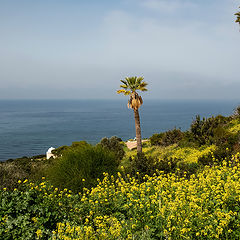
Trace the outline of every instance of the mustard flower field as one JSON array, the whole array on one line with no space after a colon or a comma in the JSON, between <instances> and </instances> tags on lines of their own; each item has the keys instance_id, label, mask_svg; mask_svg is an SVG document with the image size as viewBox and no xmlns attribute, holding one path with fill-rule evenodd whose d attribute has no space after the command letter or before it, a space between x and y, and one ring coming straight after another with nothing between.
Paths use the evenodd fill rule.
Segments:
<instances>
[{"instance_id":1,"label":"mustard flower field","mask_svg":"<svg viewBox=\"0 0 240 240\"><path fill-rule=\"evenodd\" d=\"M0 191L1 206L0 211L0 233L1 239L62 239L66 240L75 239L240 239L240 156L238 152L229 162L223 161L221 165L211 167L207 166L199 173L188 178L184 177L179 177L178 173L166 175L162 172L157 172L152 176L145 176L143 182L124 173L124 169L115 177L104 174L104 178L96 187L89 189L84 188L82 193L73 194L71 190L66 189L60 190L51 186L43 176L42 183L37 184L26 181L19 181L18 187L11 191L4 189ZM85 179L81 179L84 184Z\"/></svg>"}]
</instances>

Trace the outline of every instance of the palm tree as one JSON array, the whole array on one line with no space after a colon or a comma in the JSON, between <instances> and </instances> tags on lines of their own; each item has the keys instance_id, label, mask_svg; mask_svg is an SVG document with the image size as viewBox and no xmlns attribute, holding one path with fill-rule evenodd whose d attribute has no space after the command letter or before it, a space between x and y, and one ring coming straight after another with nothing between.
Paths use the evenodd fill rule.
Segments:
<instances>
[{"instance_id":1,"label":"palm tree","mask_svg":"<svg viewBox=\"0 0 240 240\"><path fill-rule=\"evenodd\" d=\"M143 81L144 77L138 77L134 76L136 77L126 77L125 80L120 80L123 84L119 86L123 89L121 89L117 91L118 94L122 93L125 95L130 95L130 99L128 101L128 108L132 108L134 112L135 120L136 137L137 143L137 152L139 153L143 152L142 151L141 130L140 123L139 111L138 110L140 106L141 106L143 102L142 97L138 95L137 91L147 91L147 83Z\"/></svg>"}]
</instances>

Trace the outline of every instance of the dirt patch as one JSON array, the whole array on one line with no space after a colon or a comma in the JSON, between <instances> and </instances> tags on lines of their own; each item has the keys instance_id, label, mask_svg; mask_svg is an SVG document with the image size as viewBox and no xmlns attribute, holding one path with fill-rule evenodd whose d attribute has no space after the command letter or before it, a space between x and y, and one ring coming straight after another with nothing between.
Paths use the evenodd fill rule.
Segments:
<instances>
[{"instance_id":1,"label":"dirt patch","mask_svg":"<svg viewBox=\"0 0 240 240\"><path fill-rule=\"evenodd\" d=\"M131 150L137 147L137 141L128 141L127 140L126 145L128 148L129 149ZM147 140L142 140L142 143L149 141Z\"/></svg>"}]
</instances>

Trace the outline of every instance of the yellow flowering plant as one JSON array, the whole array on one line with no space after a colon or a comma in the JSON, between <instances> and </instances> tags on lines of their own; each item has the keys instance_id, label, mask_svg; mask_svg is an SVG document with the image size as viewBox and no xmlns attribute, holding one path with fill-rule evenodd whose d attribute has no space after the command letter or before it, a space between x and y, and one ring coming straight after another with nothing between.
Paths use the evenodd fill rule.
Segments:
<instances>
[{"instance_id":1,"label":"yellow flowering plant","mask_svg":"<svg viewBox=\"0 0 240 240\"><path fill-rule=\"evenodd\" d=\"M68 189L60 190L50 185L45 179L39 184L30 182L20 183L17 191L0 190L0 198L2 202L0 209L0 235L5 239L10 239L14 236L20 238L25 235L25 239L107 239L207 239L239 239L240 235L239 225L240 221L239 211L240 193L240 154L236 153L229 162L223 160L221 165L216 165L212 167L207 166L199 173L186 178L173 173L165 174L159 171L150 176L146 175L143 177L144 181L140 183L137 178L121 172L116 176L111 176L106 172L102 181L98 179L98 185L90 189L84 188L82 192L75 194Z\"/></svg>"}]
</instances>

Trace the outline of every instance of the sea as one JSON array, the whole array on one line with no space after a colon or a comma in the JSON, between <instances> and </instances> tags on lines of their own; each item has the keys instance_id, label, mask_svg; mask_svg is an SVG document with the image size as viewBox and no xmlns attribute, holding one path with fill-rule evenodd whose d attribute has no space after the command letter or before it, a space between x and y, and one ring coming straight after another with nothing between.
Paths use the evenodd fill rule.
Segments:
<instances>
[{"instance_id":1,"label":"sea","mask_svg":"<svg viewBox=\"0 0 240 240\"><path fill-rule=\"evenodd\" d=\"M127 108L127 98L120 100L18 100L0 100L0 161L4 161L8 159L13 159L25 156L29 157L46 153L50 147L56 148L65 145L71 145L72 142L84 140L92 144L96 144L104 137L118 136L124 141L135 138L135 126L133 110ZM140 114L142 133L142 138L148 138L154 134L175 128L179 128L184 131L188 129L198 113L202 117L208 117L215 116L220 114L226 116L231 115L233 111L240 103L240 101L228 100L161 100L145 99L144 103L140 109Z\"/></svg>"}]
</instances>

